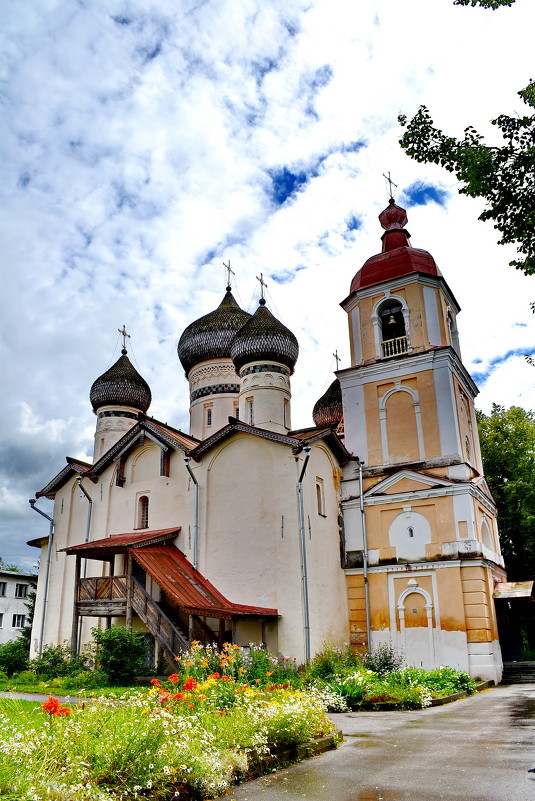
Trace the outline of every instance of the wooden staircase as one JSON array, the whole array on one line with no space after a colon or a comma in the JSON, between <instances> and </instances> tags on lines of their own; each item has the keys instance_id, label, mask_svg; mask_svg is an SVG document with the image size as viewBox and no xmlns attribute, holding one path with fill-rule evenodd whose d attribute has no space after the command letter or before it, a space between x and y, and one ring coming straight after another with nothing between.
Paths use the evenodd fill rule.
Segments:
<instances>
[{"instance_id":1,"label":"wooden staircase","mask_svg":"<svg viewBox=\"0 0 535 801\"><path fill-rule=\"evenodd\" d=\"M132 608L138 616L145 624L150 632L163 650L173 660L180 652L189 648L190 642L186 636L167 616L137 580L133 578L132 585Z\"/></svg>"},{"instance_id":2,"label":"wooden staircase","mask_svg":"<svg viewBox=\"0 0 535 801\"><path fill-rule=\"evenodd\" d=\"M512 684L535 684L535 662L531 661L520 661L518 662L504 662L504 667L501 684L511 685Z\"/></svg>"}]
</instances>

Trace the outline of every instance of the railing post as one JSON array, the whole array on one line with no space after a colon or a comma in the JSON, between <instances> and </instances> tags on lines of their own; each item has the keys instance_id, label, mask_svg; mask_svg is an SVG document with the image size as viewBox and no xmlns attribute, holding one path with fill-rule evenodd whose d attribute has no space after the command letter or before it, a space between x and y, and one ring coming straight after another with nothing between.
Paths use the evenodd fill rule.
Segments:
<instances>
[{"instance_id":1,"label":"railing post","mask_svg":"<svg viewBox=\"0 0 535 801\"><path fill-rule=\"evenodd\" d=\"M127 586L126 609L126 617L125 624L128 629L132 630L132 597L133 591L132 568L132 557L130 553L128 553L127 560Z\"/></svg>"}]
</instances>

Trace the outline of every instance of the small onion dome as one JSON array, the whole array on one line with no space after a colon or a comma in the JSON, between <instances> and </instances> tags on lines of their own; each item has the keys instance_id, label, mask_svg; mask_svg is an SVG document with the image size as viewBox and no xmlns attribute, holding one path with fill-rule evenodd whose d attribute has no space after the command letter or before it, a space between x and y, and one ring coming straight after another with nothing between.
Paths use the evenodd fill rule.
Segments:
<instances>
[{"instance_id":1,"label":"small onion dome","mask_svg":"<svg viewBox=\"0 0 535 801\"><path fill-rule=\"evenodd\" d=\"M177 350L179 358L187 376L193 367L203 361L220 358L230 358L230 349L232 341L235 335L251 317L249 313L242 310L234 298L228 286L226 293L218 308L190 324L184 331L179 341Z\"/></svg>"},{"instance_id":2,"label":"small onion dome","mask_svg":"<svg viewBox=\"0 0 535 801\"><path fill-rule=\"evenodd\" d=\"M265 305L265 301L262 297L255 313L235 336L231 348L231 356L237 372L245 365L257 361L273 361L287 366L292 374L298 356L299 348L297 340L293 333L271 314Z\"/></svg>"},{"instance_id":3,"label":"small onion dome","mask_svg":"<svg viewBox=\"0 0 535 801\"><path fill-rule=\"evenodd\" d=\"M405 210L395 204L394 200L390 199L389 205L379 216L380 224L386 230L382 237L383 244L382 252L368 259L354 277L351 284L350 293L361 289L415 273L421 273L441 277L441 273L430 253L410 246L410 234L404 227L407 222L407 215Z\"/></svg>"},{"instance_id":4,"label":"small onion dome","mask_svg":"<svg viewBox=\"0 0 535 801\"><path fill-rule=\"evenodd\" d=\"M343 417L342 397L340 381L336 378L316 403L314 406L312 414L314 422L316 426L323 426L338 425Z\"/></svg>"},{"instance_id":5,"label":"small onion dome","mask_svg":"<svg viewBox=\"0 0 535 801\"><path fill-rule=\"evenodd\" d=\"M121 356L116 363L93 383L90 392L90 400L95 413L100 408L107 405L118 405L131 407L145 413L151 404L151 391L147 383L133 366L127 356L127 350L123 347Z\"/></svg>"}]
</instances>

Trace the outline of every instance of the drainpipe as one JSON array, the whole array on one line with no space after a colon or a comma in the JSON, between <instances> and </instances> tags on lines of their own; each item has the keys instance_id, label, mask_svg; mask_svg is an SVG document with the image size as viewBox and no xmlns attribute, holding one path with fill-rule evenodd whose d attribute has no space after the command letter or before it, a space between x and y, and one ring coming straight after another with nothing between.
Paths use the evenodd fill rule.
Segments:
<instances>
[{"instance_id":1,"label":"drainpipe","mask_svg":"<svg viewBox=\"0 0 535 801\"><path fill-rule=\"evenodd\" d=\"M29 499L29 502L32 509L50 521L47 550L47 556L45 570L43 604L40 626L38 645L38 653L41 654L42 650L43 642L45 618L48 600L48 593L49 577L54 526L53 518L35 506L36 502L36 499Z\"/></svg>"},{"instance_id":2,"label":"drainpipe","mask_svg":"<svg viewBox=\"0 0 535 801\"><path fill-rule=\"evenodd\" d=\"M308 595L308 583L306 553L305 524L303 497L303 487L302 483L310 457L311 447L307 445L304 447L305 457L297 485L300 539L301 561L301 568L303 591L304 619L305 649L305 661L307 665L310 661L311 656L310 641L309 600Z\"/></svg>"},{"instance_id":3,"label":"drainpipe","mask_svg":"<svg viewBox=\"0 0 535 801\"><path fill-rule=\"evenodd\" d=\"M185 455L184 460L188 472L194 484L194 526L193 549L193 565L194 569L198 569L198 545L199 523L199 486L194 474L190 468L190 464L191 457Z\"/></svg>"},{"instance_id":4,"label":"drainpipe","mask_svg":"<svg viewBox=\"0 0 535 801\"><path fill-rule=\"evenodd\" d=\"M363 473L362 469L365 461L358 459L359 471L359 485L360 507L363 541L363 573L365 597L366 628L367 636L367 650L370 651L371 647L371 636L370 613L369 594L368 571L368 551L366 525L363 491Z\"/></svg>"},{"instance_id":5,"label":"drainpipe","mask_svg":"<svg viewBox=\"0 0 535 801\"><path fill-rule=\"evenodd\" d=\"M89 504L87 517L85 538L84 542L87 543L89 539L92 511L93 501L85 489L82 484L83 476L78 475L76 480L78 487L87 499ZM78 624L77 647L77 652L80 649L82 621L80 617ZM85 558L83 563L82 572L82 578L86 578L87 568L87 558Z\"/></svg>"}]
</instances>

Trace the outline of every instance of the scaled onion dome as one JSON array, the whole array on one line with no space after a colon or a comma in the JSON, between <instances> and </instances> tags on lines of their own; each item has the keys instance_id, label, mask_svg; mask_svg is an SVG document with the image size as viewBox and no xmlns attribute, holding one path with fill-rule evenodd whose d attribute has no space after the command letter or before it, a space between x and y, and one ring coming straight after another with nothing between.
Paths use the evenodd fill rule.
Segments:
<instances>
[{"instance_id":1,"label":"scaled onion dome","mask_svg":"<svg viewBox=\"0 0 535 801\"><path fill-rule=\"evenodd\" d=\"M248 313L242 310L236 302L228 285L225 296L218 308L190 324L184 331L179 341L177 350L179 358L187 376L193 367L203 361L220 358L230 358L230 349L232 341L235 335L252 316Z\"/></svg>"},{"instance_id":2,"label":"scaled onion dome","mask_svg":"<svg viewBox=\"0 0 535 801\"><path fill-rule=\"evenodd\" d=\"M90 392L90 400L95 413L103 406L116 405L132 407L145 413L149 408L151 401L151 391L147 383L133 366L127 356L127 350L123 347L121 356L116 363L93 383Z\"/></svg>"},{"instance_id":3,"label":"scaled onion dome","mask_svg":"<svg viewBox=\"0 0 535 801\"><path fill-rule=\"evenodd\" d=\"M231 346L231 356L237 372L245 365L257 361L273 361L287 366L292 374L298 356L299 348L297 340L293 333L272 315L265 305L266 301L262 298L259 302L259 306L254 314L235 336Z\"/></svg>"},{"instance_id":4,"label":"scaled onion dome","mask_svg":"<svg viewBox=\"0 0 535 801\"><path fill-rule=\"evenodd\" d=\"M339 380L336 378L316 403L314 406L312 414L314 422L316 426L330 426L338 425L343 417L342 394Z\"/></svg>"}]
</instances>

